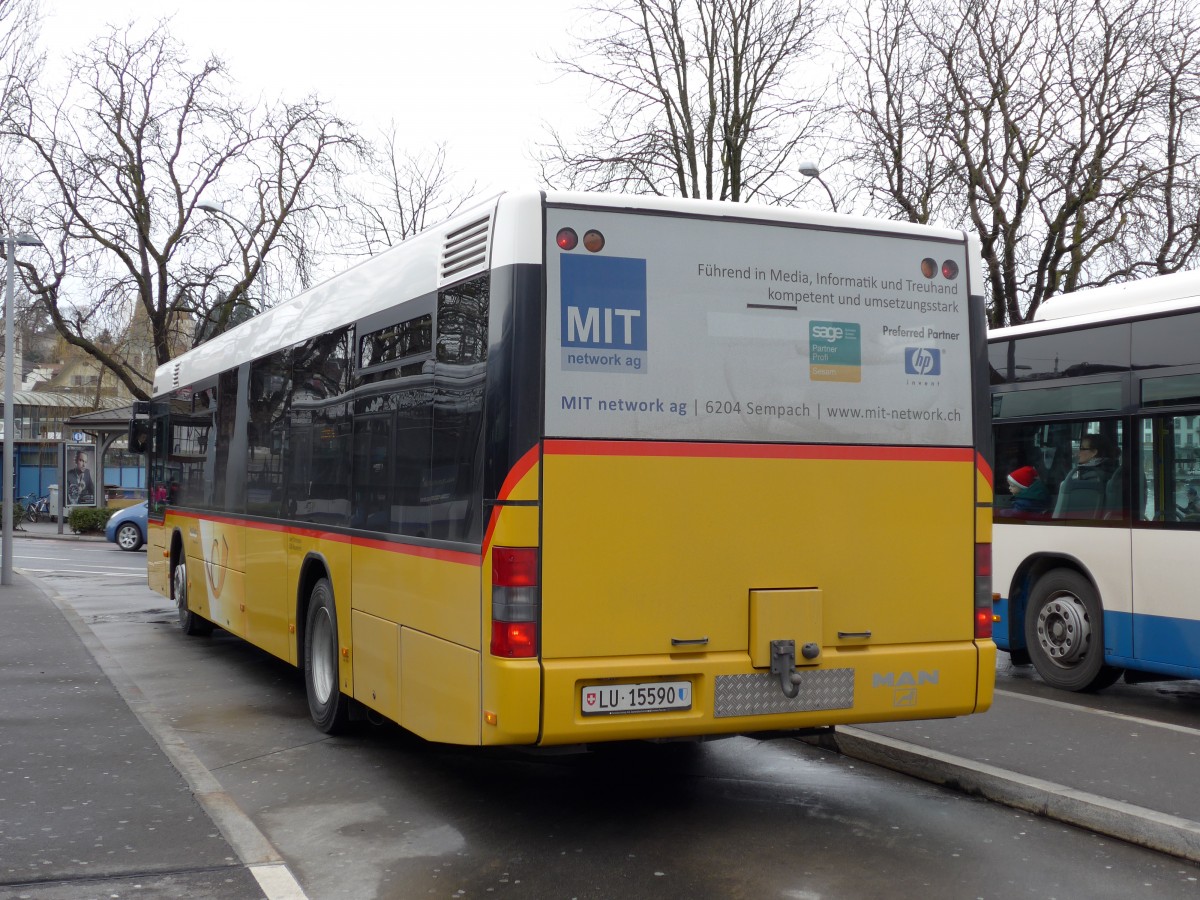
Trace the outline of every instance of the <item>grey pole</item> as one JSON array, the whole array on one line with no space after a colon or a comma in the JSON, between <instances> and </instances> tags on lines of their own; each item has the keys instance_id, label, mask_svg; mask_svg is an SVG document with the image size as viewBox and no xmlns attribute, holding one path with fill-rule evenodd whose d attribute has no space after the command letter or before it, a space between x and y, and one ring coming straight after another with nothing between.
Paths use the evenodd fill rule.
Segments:
<instances>
[{"instance_id":1,"label":"grey pole","mask_svg":"<svg viewBox=\"0 0 1200 900\"><path fill-rule=\"evenodd\" d=\"M5 325L5 380L3 421L4 429L3 452L3 527L0 545L0 585L11 585L13 578L12 556L14 493L14 448L15 442L14 385L17 375L15 368L14 302L15 262L15 246L41 246L41 242L35 235L23 234L9 234L4 237L7 264L4 319Z\"/></svg>"}]
</instances>

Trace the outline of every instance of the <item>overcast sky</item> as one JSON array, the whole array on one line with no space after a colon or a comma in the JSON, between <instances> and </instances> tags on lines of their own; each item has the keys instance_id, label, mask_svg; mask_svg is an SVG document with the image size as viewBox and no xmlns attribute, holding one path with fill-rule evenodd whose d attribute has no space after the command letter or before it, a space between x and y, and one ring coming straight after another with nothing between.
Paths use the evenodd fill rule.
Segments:
<instances>
[{"instance_id":1,"label":"overcast sky","mask_svg":"<svg viewBox=\"0 0 1200 900\"><path fill-rule=\"evenodd\" d=\"M403 147L415 153L445 142L449 164L466 184L474 181L483 189L535 184L538 168L528 159L532 144L545 138L544 122L580 121L586 95L582 83L556 81L553 67L537 59L570 48L567 29L576 30L576 0L345 0L317 3L306 0L215 0L152 3L136 0L44 0L43 42L52 63L101 34L105 26L172 16L171 30L198 60L211 51L224 58L248 97L301 97L315 89L370 136L394 118Z\"/></svg>"}]
</instances>

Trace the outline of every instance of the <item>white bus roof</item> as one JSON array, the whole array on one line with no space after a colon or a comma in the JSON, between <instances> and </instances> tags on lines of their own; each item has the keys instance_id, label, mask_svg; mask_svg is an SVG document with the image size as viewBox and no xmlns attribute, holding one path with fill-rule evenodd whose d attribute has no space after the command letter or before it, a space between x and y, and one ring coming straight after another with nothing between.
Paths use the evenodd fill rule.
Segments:
<instances>
[{"instance_id":1,"label":"white bus roof","mask_svg":"<svg viewBox=\"0 0 1200 900\"><path fill-rule=\"evenodd\" d=\"M1057 295L1043 303L1035 313L1032 322L989 330L989 340L1026 336L1043 332L1078 328L1126 319L1140 318L1190 309L1200 305L1200 270L1158 276Z\"/></svg>"},{"instance_id":2,"label":"white bus roof","mask_svg":"<svg viewBox=\"0 0 1200 900\"><path fill-rule=\"evenodd\" d=\"M526 190L489 196L461 210L457 214L287 300L157 368L152 396L160 397L182 386L194 384L245 361L250 361L347 324L494 267L517 264L541 264L544 251L540 229L529 229L528 222L540 222L542 205L571 206L807 225L823 228L969 243L974 247L974 238L959 230L777 206L636 195ZM969 253L970 285L982 285L976 250Z\"/></svg>"}]
</instances>

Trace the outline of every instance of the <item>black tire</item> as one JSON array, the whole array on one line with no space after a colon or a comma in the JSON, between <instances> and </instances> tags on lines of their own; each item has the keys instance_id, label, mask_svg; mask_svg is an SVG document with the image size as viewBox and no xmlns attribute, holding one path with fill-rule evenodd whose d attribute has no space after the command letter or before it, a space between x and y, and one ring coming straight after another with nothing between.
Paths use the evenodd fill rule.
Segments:
<instances>
[{"instance_id":1,"label":"black tire","mask_svg":"<svg viewBox=\"0 0 1200 900\"><path fill-rule=\"evenodd\" d=\"M26 518L32 523L36 524L39 520L39 515L36 509L32 505L26 509Z\"/></svg>"},{"instance_id":2,"label":"black tire","mask_svg":"<svg viewBox=\"0 0 1200 900\"><path fill-rule=\"evenodd\" d=\"M349 721L349 700L340 690L338 626L333 594L329 579L322 578L313 586L306 619L304 658L305 687L312 721L319 730L327 734L335 734L344 731Z\"/></svg>"},{"instance_id":3,"label":"black tire","mask_svg":"<svg viewBox=\"0 0 1200 900\"><path fill-rule=\"evenodd\" d=\"M115 542L121 550L132 552L140 549L143 543L143 538L140 530L137 525L132 522L127 522L119 526L115 535Z\"/></svg>"},{"instance_id":4,"label":"black tire","mask_svg":"<svg viewBox=\"0 0 1200 900\"><path fill-rule=\"evenodd\" d=\"M1121 676L1123 669L1104 665L1103 609L1099 598L1089 580L1074 570L1056 569L1041 577L1034 586L1025 615L1025 638L1031 661L1042 678L1053 687L1071 691L1095 691L1110 686Z\"/></svg>"},{"instance_id":5,"label":"black tire","mask_svg":"<svg viewBox=\"0 0 1200 900\"><path fill-rule=\"evenodd\" d=\"M181 560L175 567L172 573L172 595L175 600L179 622L182 632L189 636L207 636L211 634L213 629L212 623L190 610L187 604L187 579L186 564Z\"/></svg>"}]
</instances>

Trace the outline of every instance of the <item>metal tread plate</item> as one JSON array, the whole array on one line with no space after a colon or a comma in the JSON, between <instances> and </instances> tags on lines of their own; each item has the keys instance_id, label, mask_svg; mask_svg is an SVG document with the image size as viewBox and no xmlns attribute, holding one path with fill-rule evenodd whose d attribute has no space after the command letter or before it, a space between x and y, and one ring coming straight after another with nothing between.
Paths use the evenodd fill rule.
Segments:
<instances>
[{"instance_id":1,"label":"metal tread plate","mask_svg":"<svg viewBox=\"0 0 1200 900\"><path fill-rule=\"evenodd\" d=\"M714 701L714 717L719 718L853 708L855 671L852 667L831 669L798 670L801 677L798 696L790 699L783 694L778 677L767 674L752 674L717 676L715 680Z\"/></svg>"}]
</instances>

